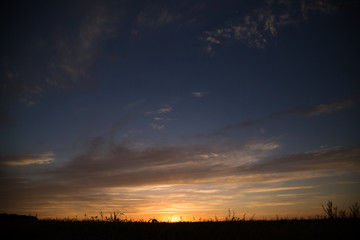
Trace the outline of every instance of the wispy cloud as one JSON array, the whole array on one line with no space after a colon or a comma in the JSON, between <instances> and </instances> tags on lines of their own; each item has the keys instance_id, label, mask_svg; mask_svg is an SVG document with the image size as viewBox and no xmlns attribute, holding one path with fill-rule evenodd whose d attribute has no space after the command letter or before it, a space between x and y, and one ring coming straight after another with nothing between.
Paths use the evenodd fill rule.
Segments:
<instances>
[{"instance_id":1,"label":"wispy cloud","mask_svg":"<svg viewBox=\"0 0 360 240\"><path fill-rule=\"evenodd\" d=\"M238 157L233 157L234 153L239 151L241 146L219 150L213 146L204 147L200 146L189 147L182 146L176 147L146 148L142 150L136 150L122 144L117 145L102 143L96 140L96 147L89 147L88 151L72 159L65 166L43 173L52 177L55 182L61 179L62 183L69 181L74 186L84 188L137 186L157 184L180 184L213 183L220 180L224 183L249 182L257 182L261 183L294 179L312 178L317 177L326 172L331 175L337 175L341 171L360 171L360 166L357 160L360 156L360 148L338 148L272 157L267 154L247 150L243 147L237 155L245 157L256 157L251 161L243 161ZM49 153L42 157L48 160L53 156Z\"/></svg>"},{"instance_id":2,"label":"wispy cloud","mask_svg":"<svg viewBox=\"0 0 360 240\"><path fill-rule=\"evenodd\" d=\"M145 115L157 115L152 119L156 121L154 124L154 122L149 124L150 127L155 130L161 130L165 128L165 124L167 121L174 120L173 118L168 118L163 116L165 115L173 110L173 108L169 105L165 104L164 106L156 110L145 112ZM161 114L161 118L160 116Z\"/></svg>"},{"instance_id":3,"label":"wispy cloud","mask_svg":"<svg viewBox=\"0 0 360 240\"><path fill-rule=\"evenodd\" d=\"M165 125L161 124L159 124L151 123L150 125L153 129L157 130L161 130L165 128Z\"/></svg>"},{"instance_id":4,"label":"wispy cloud","mask_svg":"<svg viewBox=\"0 0 360 240\"><path fill-rule=\"evenodd\" d=\"M211 36L209 36L206 38L206 42L207 41L213 44L220 44L221 42L217 39Z\"/></svg>"},{"instance_id":5,"label":"wispy cloud","mask_svg":"<svg viewBox=\"0 0 360 240\"><path fill-rule=\"evenodd\" d=\"M301 11L302 15L305 20L309 17L307 16L313 12L321 12L325 14L332 14L337 11L341 3L334 3L334 1L326 0L319 0L315 1L311 0L301 0Z\"/></svg>"},{"instance_id":6,"label":"wispy cloud","mask_svg":"<svg viewBox=\"0 0 360 240\"><path fill-rule=\"evenodd\" d=\"M161 6L155 4L142 10L137 14L136 19L136 20L132 29L131 30L131 34L135 36L141 35L143 31L154 29L161 27L166 26L175 22L182 18L182 14L174 12L169 8L165 6Z\"/></svg>"},{"instance_id":7,"label":"wispy cloud","mask_svg":"<svg viewBox=\"0 0 360 240\"><path fill-rule=\"evenodd\" d=\"M89 211L80 206L101 208L104 201L110 204L109 208L129 207L144 214L159 213L148 206L163 206L162 210L168 212L184 211L187 207L192 209L193 197L204 203L204 211L210 211L209 214L213 214L213 207L231 203L233 199L243 198L245 194L261 194L282 192L292 194L298 191L310 190L312 186L302 185L283 186L283 182L298 180L337 177L349 174L359 174L360 170L359 160L360 154L360 148L335 148L277 156L273 156L272 151L278 148L278 143L267 141L251 141L240 144L221 144L191 145L135 147L130 143L116 143L106 137L97 137L90 142L84 152L68 160L64 165L53 168L38 169L36 173L36 178L25 175L1 175L1 192L6 191L6 197L0 198L0 202L2 206L16 207L16 203L31 209L37 209L39 205L51 207L55 202L61 206L71 200L75 207L74 212ZM35 158L45 162L53 158L52 153L43 153ZM164 202L159 203L159 194L165 197L169 192L171 188L171 198L164 198ZM278 204L285 205L280 201L263 201L264 204ZM30 162L18 157L16 162ZM253 199L248 199L247 206L252 206ZM170 208L172 200L177 207ZM212 202L207 201L211 193ZM268 183L271 188L264 188Z\"/></svg>"},{"instance_id":8,"label":"wispy cloud","mask_svg":"<svg viewBox=\"0 0 360 240\"><path fill-rule=\"evenodd\" d=\"M255 150L268 151L277 149L281 146L277 143L273 142L268 142L270 143L261 143L249 144L245 146L248 147L250 150L257 151Z\"/></svg>"},{"instance_id":9,"label":"wispy cloud","mask_svg":"<svg viewBox=\"0 0 360 240\"><path fill-rule=\"evenodd\" d=\"M79 15L79 21L74 21L70 26L54 24L54 28L47 34L46 40L34 33L30 39L26 38L19 42L24 46L18 46L19 43L9 43L15 49L34 49L31 51L25 51L19 60L11 61L12 56L6 56L1 60L2 64L4 79L4 84L1 85L2 91L6 92L6 97L12 100L15 99L28 106L33 106L41 102L42 97L51 89L58 88L67 88L77 86L76 84L81 83L89 76L89 71L99 51L106 40L114 36L116 19L118 18L112 13L108 3L92 2L82 6L81 13L74 13ZM30 54L38 54L37 60L24 63L21 59L34 59ZM33 38L37 39L41 43L33 44ZM64 12L65 15L73 13Z\"/></svg>"},{"instance_id":10,"label":"wispy cloud","mask_svg":"<svg viewBox=\"0 0 360 240\"><path fill-rule=\"evenodd\" d=\"M264 122L293 115L296 115L306 117L311 117L318 116L324 114L331 114L345 109L354 107L360 104L360 95L355 96L335 101L335 102L327 104L321 104L313 106L307 107L298 107L289 109L271 114L262 118L245 121L233 125L229 125L219 130L215 131L215 134L217 134L227 130L234 129L238 129L250 127L260 124Z\"/></svg>"},{"instance_id":11,"label":"wispy cloud","mask_svg":"<svg viewBox=\"0 0 360 240\"><path fill-rule=\"evenodd\" d=\"M241 167L238 169L240 174L244 171L254 172L259 173L263 172L270 173L280 173L284 172L288 173L303 172L334 170L349 170L360 171L360 163L354 159L358 158L360 155L360 148L351 148L349 149L335 148L333 149L320 150L314 151L287 155L265 159L245 168Z\"/></svg>"},{"instance_id":12,"label":"wispy cloud","mask_svg":"<svg viewBox=\"0 0 360 240\"><path fill-rule=\"evenodd\" d=\"M40 102L42 96L46 90L46 86L43 81L39 80L27 80L28 76L24 76L24 71L20 75L20 70L18 70L13 66L7 62L2 62L1 70L1 74L2 84L0 85L0 89L2 96L2 100L0 108L6 108L10 100L16 99L25 105L30 107L35 105Z\"/></svg>"},{"instance_id":13,"label":"wispy cloud","mask_svg":"<svg viewBox=\"0 0 360 240\"><path fill-rule=\"evenodd\" d=\"M171 111L172 111L173 108L171 106L167 105L164 106L164 107L157 110L156 113L159 114L167 113Z\"/></svg>"},{"instance_id":14,"label":"wispy cloud","mask_svg":"<svg viewBox=\"0 0 360 240\"><path fill-rule=\"evenodd\" d=\"M194 97L201 98L208 94L207 92L192 92L192 94Z\"/></svg>"},{"instance_id":15,"label":"wispy cloud","mask_svg":"<svg viewBox=\"0 0 360 240\"><path fill-rule=\"evenodd\" d=\"M36 165L49 164L50 162L54 160L54 153L52 152L44 152L46 153L36 154L26 154L10 155L0 156L0 163L1 165L10 166L19 166Z\"/></svg>"},{"instance_id":16,"label":"wispy cloud","mask_svg":"<svg viewBox=\"0 0 360 240\"><path fill-rule=\"evenodd\" d=\"M40 102L40 98L44 92L45 90L46 89L38 84L30 85L23 84L22 87L22 88L19 98L20 96L20 102L28 106L32 106L35 105Z\"/></svg>"},{"instance_id":17,"label":"wispy cloud","mask_svg":"<svg viewBox=\"0 0 360 240\"><path fill-rule=\"evenodd\" d=\"M159 7L152 7L141 12L137 15L137 23L141 25L144 25L150 27L159 27L164 25L169 24L176 20L180 18L182 16L179 14L171 13L169 9L167 7L163 7L157 6Z\"/></svg>"},{"instance_id":18,"label":"wispy cloud","mask_svg":"<svg viewBox=\"0 0 360 240\"><path fill-rule=\"evenodd\" d=\"M270 187L264 188L257 188L245 189L239 190L239 192L254 193L272 192L286 191L293 190L298 190L314 188L313 186L298 186L294 187L284 187L268 188Z\"/></svg>"},{"instance_id":19,"label":"wispy cloud","mask_svg":"<svg viewBox=\"0 0 360 240\"><path fill-rule=\"evenodd\" d=\"M95 11L90 11L88 16L84 18L75 34L71 35L62 35L58 36L56 45L57 53L53 58L49 64L50 74L46 79L46 82L50 85L62 88L66 87L73 82L79 81L88 75L88 70L91 66L98 51L101 46L101 42L108 38L115 32L114 21L114 17L111 16L106 6L103 5L94 7Z\"/></svg>"},{"instance_id":20,"label":"wispy cloud","mask_svg":"<svg viewBox=\"0 0 360 240\"><path fill-rule=\"evenodd\" d=\"M77 177L83 178L86 173L90 178L98 176L103 181L98 183L93 180L88 179L92 184L114 186L118 185L117 180L121 180L121 186L132 185L143 185L165 183L178 183L185 182L189 183L206 182L213 182L214 179L227 177L231 181L268 181L268 174L282 174L286 173L287 177L301 178L301 176L291 175L298 172L308 172L350 170L359 170L360 166L357 160L360 155L360 148L348 149L333 149L295 154L272 158L266 158L258 159L249 163L240 161L236 164L236 159L223 157L234 151L229 149L227 154L216 152L220 157L201 158L197 153L203 151L202 155L215 152L211 149L202 149L198 147L192 148L181 148L146 149L141 152L133 151L118 145L108 157L102 157L94 154L81 156L76 158L64 169L57 172L61 175L65 174L76 181ZM111 176L105 177L105 173L111 169L113 173ZM253 152L245 155L256 155ZM84 173L78 172L81 168ZM123 159L119 163L117 159ZM256 174L257 178L253 178ZM277 180L281 180L281 176ZM117 168L119 172L116 173Z\"/></svg>"},{"instance_id":21,"label":"wispy cloud","mask_svg":"<svg viewBox=\"0 0 360 240\"><path fill-rule=\"evenodd\" d=\"M174 109L169 105L165 104L163 107L156 110L152 111L145 112L145 115L158 114L163 114L171 112Z\"/></svg>"},{"instance_id":22,"label":"wispy cloud","mask_svg":"<svg viewBox=\"0 0 360 240\"><path fill-rule=\"evenodd\" d=\"M311 108L305 109L303 110L303 114L306 116L314 116L324 114L329 114L334 112L343 110L344 109L353 107L359 104L359 98L352 98L348 99L342 100L332 103L328 104L322 104L315 106Z\"/></svg>"},{"instance_id":23,"label":"wispy cloud","mask_svg":"<svg viewBox=\"0 0 360 240\"><path fill-rule=\"evenodd\" d=\"M145 101L144 99L140 99L140 100L135 101L127 104L124 108L124 109L129 110L134 108L140 105Z\"/></svg>"},{"instance_id":24,"label":"wispy cloud","mask_svg":"<svg viewBox=\"0 0 360 240\"><path fill-rule=\"evenodd\" d=\"M265 202L267 203L261 202L249 202L248 206L250 207L261 206L263 207L268 206L272 207L277 206L290 206L295 205L300 203L292 201L290 202Z\"/></svg>"},{"instance_id":25,"label":"wispy cloud","mask_svg":"<svg viewBox=\"0 0 360 240\"><path fill-rule=\"evenodd\" d=\"M139 186L144 185L165 183L179 183L183 182L194 183L198 181L207 181L214 178L227 176L233 167L249 163L246 157L253 154L261 156L264 151L272 151L268 148L258 147L249 147L250 145L265 146L270 143L264 142L262 145L260 142L230 147L204 146L177 146L134 148L133 145L125 143L115 144L112 138L113 129L105 136L95 138L86 145L87 148L85 152L71 159L64 166L53 169L45 170L40 176L53 178L54 184L61 179L61 182L70 180L73 184L87 188L100 187L121 187L133 185ZM52 161L54 154L51 152L40 154L34 154L2 157L1 161L3 165L16 165L43 164ZM82 186L84 182L86 185Z\"/></svg>"},{"instance_id":26,"label":"wispy cloud","mask_svg":"<svg viewBox=\"0 0 360 240\"><path fill-rule=\"evenodd\" d=\"M241 41L249 46L259 48L265 48L268 43L274 38L283 27L297 24L308 19L311 13L318 12L325 14L331 14L337 11L340 4L332 1L324 0L301 0L297 1L265 1L263 7L253 10L247 14L239 21L234 21L227 24L223 27L212 30L205 31L201 39L207 42L207 50L208 52L212 51L214 46L220 44L225 41Z\"/></svg>"},{"instance_id":27,"label":"wispy cloud","mask_svg":"<svg viewBox=\"0 0 360 240\"><path fill-rule=\"evenodd\" d=\"M175 120L177 119L171 118L157 117L152 118L156 121L160 121L165 122Z\"/></svg>"}]
</instances>

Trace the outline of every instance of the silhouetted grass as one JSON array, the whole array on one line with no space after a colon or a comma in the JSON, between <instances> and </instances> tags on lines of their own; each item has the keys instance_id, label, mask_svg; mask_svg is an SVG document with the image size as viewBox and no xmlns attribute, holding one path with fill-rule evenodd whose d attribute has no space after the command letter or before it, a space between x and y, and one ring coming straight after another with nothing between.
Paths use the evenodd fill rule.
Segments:
<instances>
[{"instance_id":1,"label":"silhouetted grass","mask_svg":"<svg viewBox=\"0 0 360 240\"><path fill-rule=\"evenodd\" d=\"M288 220L266 221L212 222L176 223L157 223L125 222L87 221L72 221L44 220L24 222L1 222L1 225L4 230L2 236L10 236L5 239L115 239L208 239L315 239L360 239L360 223L358 219L342 219L332 220L322 219L320 220Z\"/></svg>"},{"instance_id":2,"label":"silhouetted grass","mask_svg":"<svg viewBox=\"0 0 360 240\"><path fill-rule=\"evenodd\" d=\"M356 204L350 207L350 213L341 219L338 215L332 215L333 211L330 212L332 217L320 217L305 219L255 220L251 218L245 221L245 215L241 218L235 217L235 212L230 210L228 216L222 221L213 221L166 223L151 219L148 221L135 221L123 219L123 214L114 212L109 218L99 217L92 217L80 220L74 219L54 220L50 219L46 220L39 220L35 217L20 216L0 214L0 225L2 230L1 235L6 236L6 239L103 239L107 240L118 239L128 240L143 239L194 239L199 240L204 239L208 240L213 239L351 239L360 239L360 220L358 217L359 206ZM326 206L333 208L332 203ZM324 206L325 213L327 213L326 207Z\"/></svg>"}]
</instances>

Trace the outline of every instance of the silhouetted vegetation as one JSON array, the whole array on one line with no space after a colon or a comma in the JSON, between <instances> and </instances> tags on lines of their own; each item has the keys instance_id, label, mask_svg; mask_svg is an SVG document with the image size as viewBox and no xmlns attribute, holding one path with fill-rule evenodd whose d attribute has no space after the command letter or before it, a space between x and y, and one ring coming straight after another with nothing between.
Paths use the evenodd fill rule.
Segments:
<instances>
[{"instance_id":1,"label":"silhouetted vegetation","mask_svg":"<svg viewBox=\"0 0 360 240\"><path fill-rule=\"evenodd\" d=\"M1 222L6 221L18 221L16 222L25 221L27 222L32 221L38 221L38 218L34 216L19 215L15 214L0 214L0 220Z\"/></svg>"},{"instance_id":2,"label":"silhouetted vegetation","mask_svg":"<svg viewBox=\"0 0 360 240\"><path fill-rule=\"evenodd\" d=\"M195 222L185 222L171 223L159 222L155 217L147 221L134 221L125 217L123 212L115 212L111 213L110 217L104 217L101 212L99 217L86 217L82 220L72 219L54 220L50 219L44 220L38 220L37 217L0 214L0 224L3 229L2 236L10 236L5 239L125 239L197 239L275 239L360 239L360 230L359 207L357 203L351 206L347 214L345 210L342 215L330 200L323 208L326 216L306 219L287 219L267 220L254 220L253 217L246 219L245 214L241 217L237 217L234 210L229 209L227 217L221 221L219 219Z\"/></svg>"},{"instance_id":3,"label":"silhouetted vegetation","mask_svg":"<svg viewBox=\"0 0 360 240\"><path fill-rule=\"evenodd\" d=\"M337 218L337 207L333 206L332 201L330 201L325 205L327 206L322 205L323 210L324 210L327 215L328 218L331 219Z\"/></svg>"},{"instance_id":4,"label":"silhouetted vegetation","mask_svg":"<svg viewBox=\"0 0 360 240\"><path fill-rule=\"evenodd\" d=\"M323 204L322 207L323 209L326 214L326 218L331 219L335 219L339 218L342 219L349 218L356 219L360 218L360 206L356 203L349 207L349 214L345 211L347 210L339 210L339 213L338 211L338 207L333 205L332 201L328 201L328 203L324 206Z\"/></svg>"},{"instance_id":5,"label":"silhouetted vegetation","mask_svg":"<svg viewBox=\"0 0 360 240\"><path fill-rule=\"evenodd\" d=\"M350 211L350 213L349 217L356 219L360 218L360 208L358 204L356 202L355 204L349 207Z\"/></svg>"}]
</instances>

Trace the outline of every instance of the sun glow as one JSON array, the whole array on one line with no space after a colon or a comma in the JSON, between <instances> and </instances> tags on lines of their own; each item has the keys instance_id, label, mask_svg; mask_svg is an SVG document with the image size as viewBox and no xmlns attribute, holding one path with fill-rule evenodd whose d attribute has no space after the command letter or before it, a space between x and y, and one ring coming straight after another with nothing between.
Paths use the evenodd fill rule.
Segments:
<instances>
[{"instance_id":1,"label":"sun glow","mask_svg":"<svg viewBox=\"0 0 360 240\"><path fill-rule=\"evenodd\" d=\"M173 223L180 222L184 221L183 217L178 215L171 215L171 216L164 218L165 223L166 222L170 222Z\"/></svg>"}]
</instances>

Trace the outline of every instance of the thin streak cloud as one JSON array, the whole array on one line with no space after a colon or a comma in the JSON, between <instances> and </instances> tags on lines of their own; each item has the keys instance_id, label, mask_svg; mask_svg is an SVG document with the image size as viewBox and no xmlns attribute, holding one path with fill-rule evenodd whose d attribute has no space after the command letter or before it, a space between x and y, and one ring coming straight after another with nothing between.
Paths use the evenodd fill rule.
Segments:
<instances>
[{"instance_id":1,"label":"thin streak cloud","mask_svg":"<svg viewBox=\"0 0 360 240\"><path fill-rule=\"evenodd\" d=\"M274 179L274 174L278 175L275 179L280 180L286 176L302 179L308 173L318 173L329 171L332 175L339 171L360 171L360 166L357 160L360 156L360 148L322 150L305 153L293 154L274 157L259 156L257 160L243 163L238 160L230 158L224 158L224 153L218 152L214 154L214 149L197 147L191 148L185 148L179 147L175 148L145 149L141 151L135 151L120 145L112 148L106 154L100 149L96 151L92 150L71 160L66 166L42 173L54 177L52 181L56 182L61 179L66 182L71 182L74 187L90 188L103 187L115 187L136 186L158 184L179 184L184 183L191 184L216 182L216 179L222 178L224 182L266 182ZM206 158L199 156L199 152L205 154L209 151L212 157ZM244 152L244 154L256 156L256 152ZM228 154L235 150L227 149ZM311 177L317 177L322 175L315 174ZM302 175L295 174L302 173Z\"/></svg>"},{"instance_id":2,"label":"thin streak cloud","mask_svg":"<svg viewBox=\"0 0 360 240\"><path fill-rule=\"evenodd\" d=\"M239 192L248 193L256 193L271 192L275 192L284 191L295 190L306 189L315 188L312 186L298 186L294 187L287 187L269 188L255 188L249 189L239 190Z\"/></svg>"},{"instance_id":3,"label":"thin streak cloud","mask_svg":"<svg viewBox=\"0 0 360 240\"><path fill-rule=\"evenodd\" d=\"M10 166L14 167L18 166L37 165L39 165L48 164L54 160L54 153L52 152L44 152L46 153L36 154L27 154L13 155L9 155L1 156L0 159L0 164L6 166Z\"/></svg>"},{"instance_id":4,"label":"thin streak cloud","mask_svg":"<svg viewBox=\"0 0 360 240\"><path fill-rule=\"evenodd\" d=\"M165 104L163 107L156 110L152 111L145 112L145 115L160 114L165 114L170 112L174 109L169 105Z\"/></svg>"},{"instance_id":5,"label":"thin streak cloud","mask_svg":"<svg viewBox=\"0 0 360 240\"><path fill-rule=\"evenodd\" d=\"M153 128L151 129L160 130L161 130L165 128L165 125L161 124L155 124L153 123L149 125Z\"/></svg>"},{"instance_id":6,"label":"thin streak cloud","mask_svg":"<svg viewBox=\"0 0 360 240\"><path fill-rule=\"evenodd\" d=\"M268 121L295 115L295 116L310 117L319 116L325 114L331 114L346 109L355 107L359 105L360 101L360 95L355 95L357 96L336 101L332 103L326 104L320 104L315 106L309 107L301 107L293 108L271 114L265 117L257 119L245 121L238 123L234 125L229 125L215 132L215 135L231 129L239 129L251 127Z\"/></svg>"},{"instance_id":7,"label":"thin streak cloud","mask_svg":"<svg viewBox=\"0 0 360 240\"><path fill-rule=\"evenodd\" d=\"M205 92L192 92L192 95L197 98L201 98L207 95L209 93Z\"/></svg>"}]
</instances>

